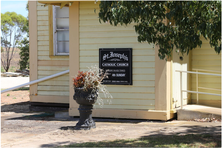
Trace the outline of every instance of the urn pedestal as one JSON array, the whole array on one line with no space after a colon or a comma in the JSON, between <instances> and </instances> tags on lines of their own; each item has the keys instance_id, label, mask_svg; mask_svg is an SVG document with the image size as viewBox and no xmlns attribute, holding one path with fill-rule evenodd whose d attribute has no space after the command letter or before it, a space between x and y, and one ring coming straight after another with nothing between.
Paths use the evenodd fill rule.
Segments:
<instances>
[{"instance_id":1,"label":"urn pedestal","mask_svg":"<svg viewBox=\"0 0 222 148\"><path fill-rule=\"evenodd\" d=\"M91 89L85 90L82 88L76 88L74 89L75 93L73 97L74 100L79 104L79 108L78 109L80 114L80 118L78 122L75 127L76 130L82 130L80 129L88 130L96 127L95 123L92 118L92 115L93 105L96 101L98 96L98 90L96 89Z\"/></svg>"}]
</instances>

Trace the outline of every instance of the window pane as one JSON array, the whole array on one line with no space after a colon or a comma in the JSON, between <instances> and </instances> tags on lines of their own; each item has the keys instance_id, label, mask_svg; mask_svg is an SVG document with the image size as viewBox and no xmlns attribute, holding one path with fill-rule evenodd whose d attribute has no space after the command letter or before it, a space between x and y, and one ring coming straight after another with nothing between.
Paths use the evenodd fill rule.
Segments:
<instances>
[{"instance_id":1,"label":"window pane","mask_svg":"<svg viewBox=\"0 0 222 148\"><path fill-rule=\"evenodd\" d=\"M69 17L69 7L63 7L61 10L60 7L56 7L56 15L57 19L59 17Z\"/></svg>"},{"instance_id":2,"label":"window pane","mask_svg":"<svg viewBox=\"0 0 222 148\"><path fill-rule=\"evenodd\" d=\"M55 55L68 55L69 53L69 7L63 7L61 10L60 7L55 6L54 9L54 22L53 26L55 30L53 31L57 32L53 35L55 35L54 42L56 39L56 45L54 46L56 51L55 50Z\"/></svg>"},{"instance_id":3,"label":"window pane","mask_svg":"<svg viewBox=\"0 0 222 148\"><path fill-rule=\"evenodd\" d=\"M69 31L57 31L57 41L69 41Z\"/></svg>"},{"instance_id":4,"label":"window pane","mask_svg":"<svg viewBox=\"0 0 222 148\"><path fill-rule=\"evenodd\" d=\"M56 19L56 23L57 29L69 29L69 18L58 18L60 19Z\"/></svg>"},{"instance_id":5,"label":"window pane","mask_svg":"<svg viewBox=\"0 0 222 148\"><path fill-rule=\"evenodd\" d=\"M60 53L69 53L69 42L58 42L57 48L57 52Z\"/></svg>"}]
</instances>

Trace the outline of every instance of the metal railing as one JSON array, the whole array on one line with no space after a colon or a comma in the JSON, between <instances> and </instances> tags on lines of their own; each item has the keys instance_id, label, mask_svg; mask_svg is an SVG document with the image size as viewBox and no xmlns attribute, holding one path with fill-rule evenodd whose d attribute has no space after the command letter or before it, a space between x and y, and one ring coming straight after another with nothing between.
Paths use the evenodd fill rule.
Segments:
<instances>
[{"instance_id":1,"label":"metal railing","mask_svg":"<svg viewBox=\"0 0 222 148\"><path fill-rule=\"evenodd\" d=\"M49 76L43 77L45 78L41 78L37 80L36 80L26 83L20 85L10 88L6 89L1 91L1 94L12 90L20 88L25 86L30 85L44 81L52 78L57 77L61 75L63 75L69 73L69 70L65 70L67 71L63 71Z\"/></svg>"},{"instance_id":2,"label":"metal railing","mask_svg":"<svg viewBox=\"0 0 222 148\"><path fill-rule=\"evenodd\" d=\"M197 103L196 101L197 105L199 102L199 98L198 94L203 94L210 95L221 96L221 94L209 93L203 92L199 92L199 89L197 88L201 88L214 90L218 90L220 89L207 88L203 87L199 87L198 84L198 77L199 73L201 75L208 75L215 76L219 76L221 77L222 75L220 74L205 73L201 72L185 71L176 70L176 72L180 72L180 85L181 101L181 109L183 109L183 92L192 93L196 93L197 95ZM187 73L196 74L196 91L187 90L183 90L182 87L182 73ZM198 70L200 69L196 69L196 71ZM202 71L204 71L203 69Z\"/></svg>"},{"instance_id":3,"label":"metal railing","mask_svg":"<svg viewBox=\"0 0 222 148\"><path fill-rule=\"evenodd\" d=\"M198 80L198 74L196 74L196 89L198 93L199 89L199 88L202 89L209 90L220 91L221 94L221 89L209 88L205 87L199 87ZM200 71L205 72L220 73L222 72L218 71L212 70L196 69L193 69L194 71L199 72ZM199 102L199 93L196 94L197 100L197 105Z\"/></svg>"}]
</instances>

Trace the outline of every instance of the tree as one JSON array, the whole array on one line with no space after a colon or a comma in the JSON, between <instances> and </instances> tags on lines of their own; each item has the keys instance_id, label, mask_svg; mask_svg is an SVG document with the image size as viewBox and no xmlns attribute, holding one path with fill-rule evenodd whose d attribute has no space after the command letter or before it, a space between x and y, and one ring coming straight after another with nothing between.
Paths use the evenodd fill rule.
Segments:
<instances>
[{"instance_id":1,"label":"tree","mask_svg":"<svg viewBox=\"0 0 222 148\"><path fill-rule=\"evenodd\" d=\"M20 71L21 70L28 68L29 68L29 42L28 38L24 38L19 44L20 54L19 52L20 58L19 63L20 67ZM23 28L23 31L27 32L27 36L29 37L29 17L27 17L27 19L26 23ZM29 6L27 1L26 10L29 11L28 6Z\"/></svg>"},{"instance_id":2,"label":"tree","mask_svg":"<svg viewBox=\"0 0 222 148\"><path fill-rule=\"evenodd\" d=\"M20 70L22 70L28 68L29 68L29 40L26 38L25 38L19 43L20 47L19 45L20 53L19 52L20 57L19 64L20 66Z\"/></svg>"},{"instance_id":3,"label":"tree","mask_svg":"<svg viewBox=\"0 0 222 148\"><path fill-rule=\"evenodd\" d=\"M214 47L215 51L219 54L221 50L221 2L217 1L168 1L170 2L148 1L101 1L100 6L99 21L108 22L112 25L117 26L118 24L123 25L127 25L131 23L135 23L135 30L138 35L138 42L145 42L152 43L159 46L159 54L160 59L166 59L171 56L172 51L176 47L182 54L187 53L198 46L201 47L202 43L200 37L202 36L206 39L208 39L211 46Z\"/></svg>"},{"instance_id":4,"label":"tree","mask_svg":"<svg viewBox=\"0 0 222 148\"><path fill-rule=\"evenodd\" d=\"M13 58L15 48L17 47L19 42L23 37L24 36L22 36L24 32L23 28L26 23L27 19L25 17L14 12L7 12L3 14L1 12L1 47L3 47L3 52L1 55L1 63L5 71L8 72L12 58Z\"/></svg>"}]
</instances>

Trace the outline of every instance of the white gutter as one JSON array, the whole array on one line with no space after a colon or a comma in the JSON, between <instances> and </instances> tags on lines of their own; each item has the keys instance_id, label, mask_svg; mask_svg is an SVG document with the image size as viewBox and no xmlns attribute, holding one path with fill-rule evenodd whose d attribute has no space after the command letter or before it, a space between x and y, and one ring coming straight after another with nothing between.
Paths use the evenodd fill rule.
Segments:
<instances>
[{"instance_id":1,"label":"white gutter","mask_svg":"<svg viewBox=\"0 0 222 148\"><path fill-rule=\"evenodd\" d=\"M63 71L49 76L43 77L45 78L41 78L37 80L36 80L26 83L25 83L21 85L16 86L11 88L6 89L1 91L1 94L12 90L20 88L25 86L30 85L44 81L55 77L69 73L69 70L65 70L67 71Z\"/></svg>"}]
</instances>

